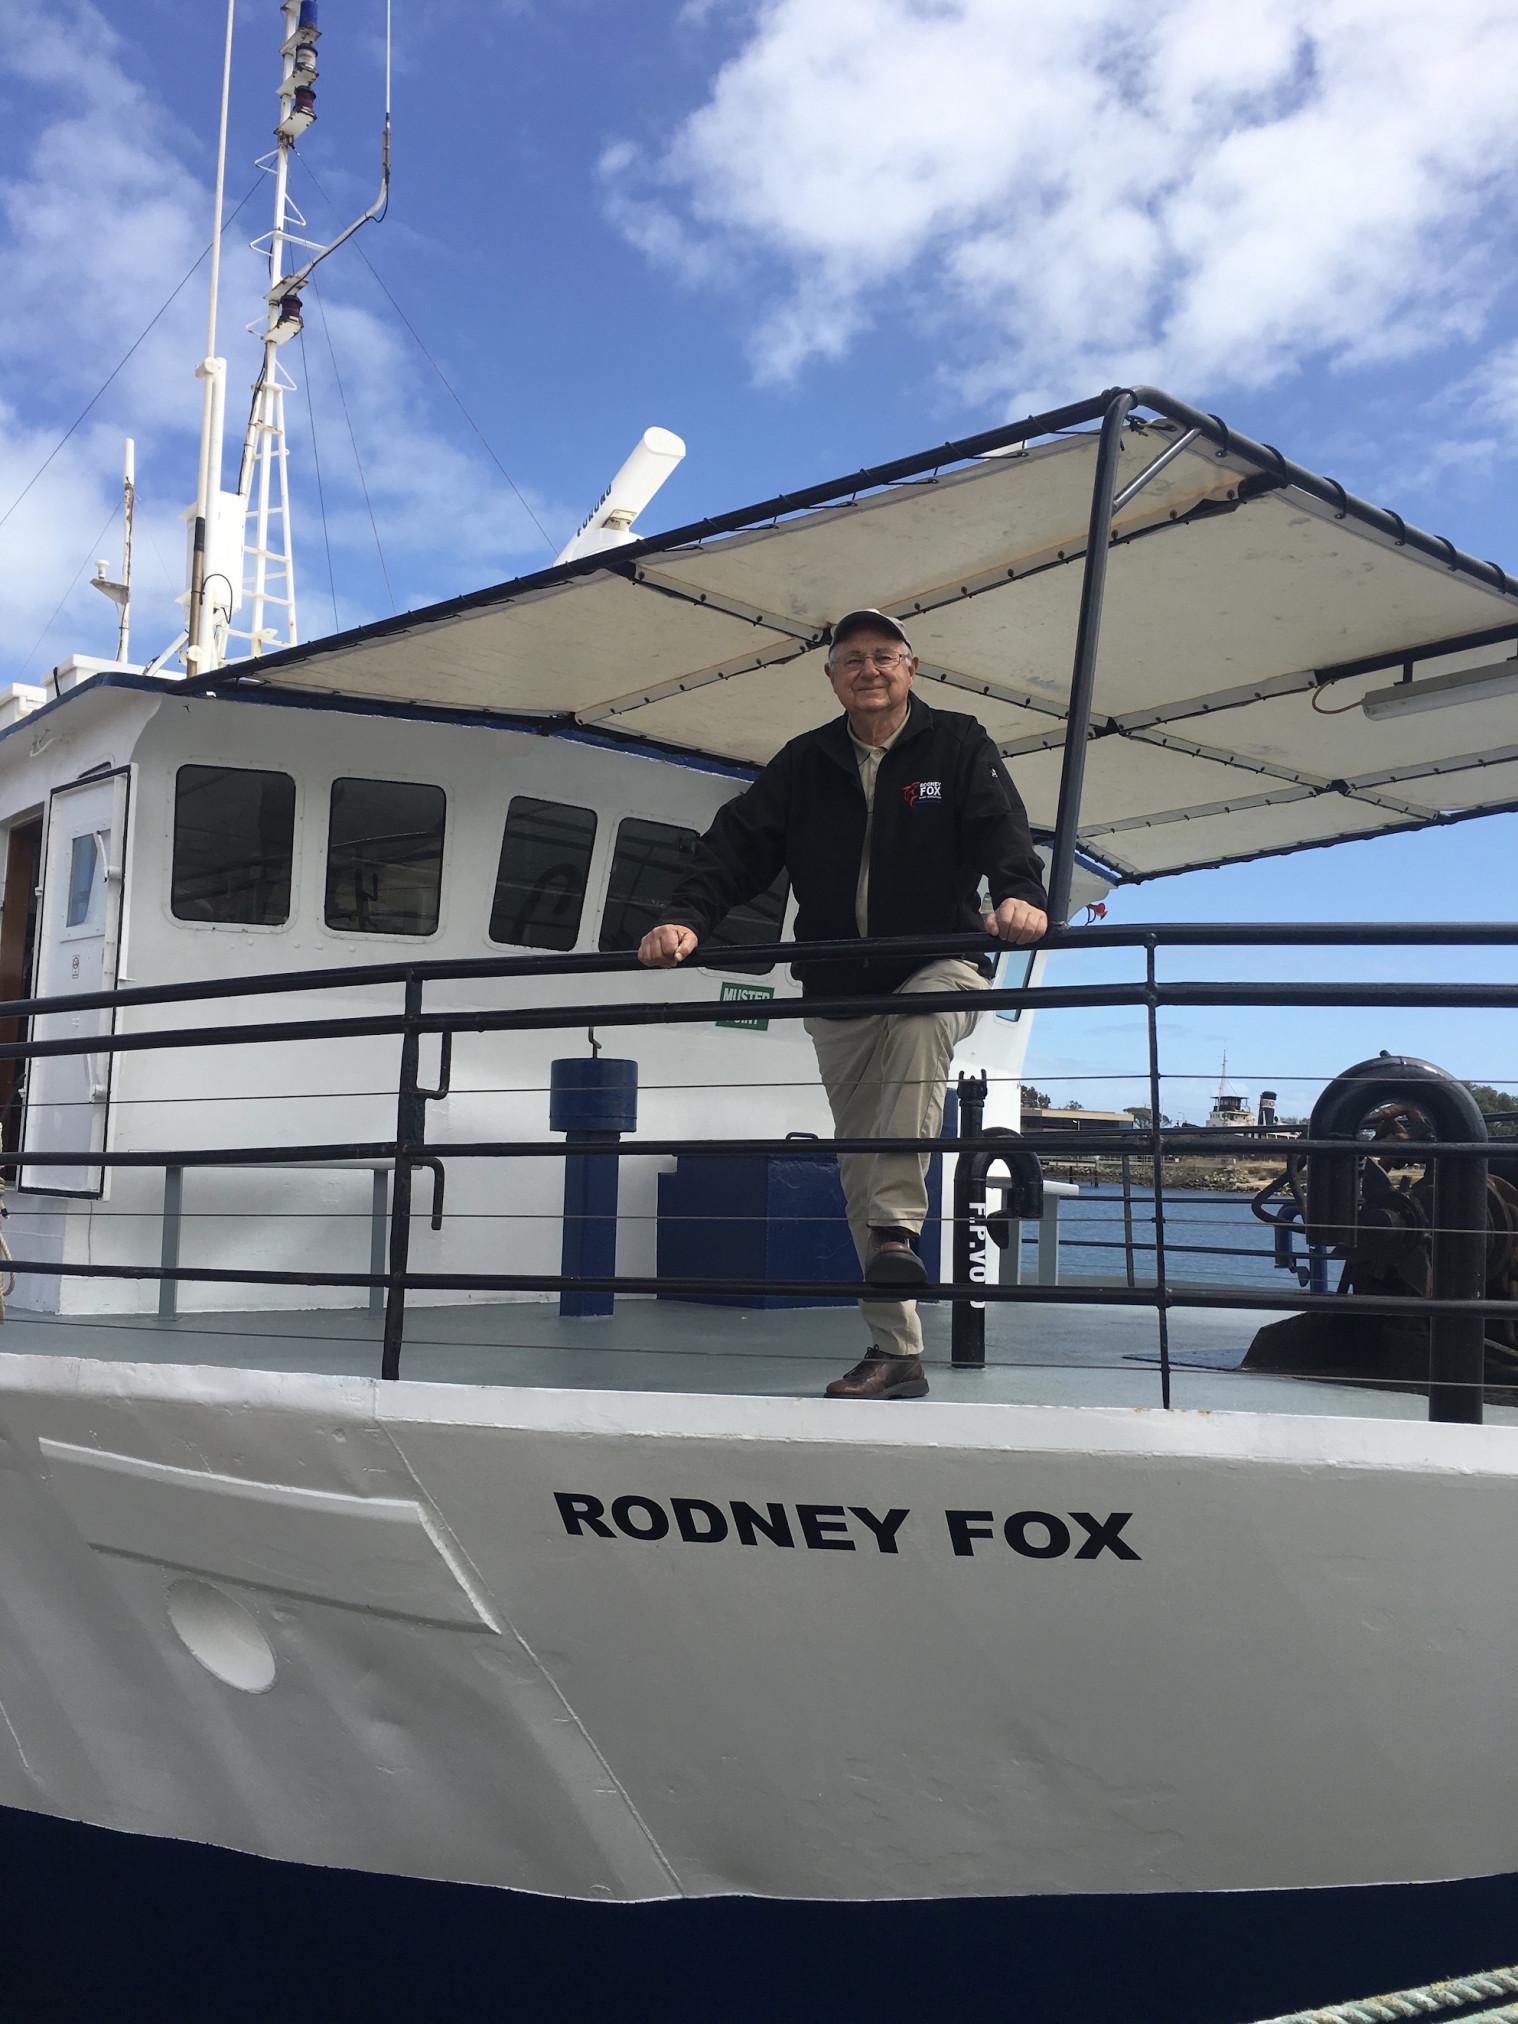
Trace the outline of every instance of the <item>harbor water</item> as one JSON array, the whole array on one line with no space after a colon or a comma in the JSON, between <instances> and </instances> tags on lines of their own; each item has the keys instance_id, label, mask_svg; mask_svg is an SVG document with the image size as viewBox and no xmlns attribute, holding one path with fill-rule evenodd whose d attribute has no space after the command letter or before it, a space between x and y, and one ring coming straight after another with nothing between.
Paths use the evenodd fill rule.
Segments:
<instances>
[{"instance_id":1,"label":"harbor water","mask_svg":"<svg viewBox=\"0 0 1518 2024\"><path fill-rule=\"evenodd\" d=\"M1249 1194L1166 1190L1163 1198L1167 1279L1240 1288L1287 1288L1292 1279L1274 1265L1274 1232L1251 1211ZM1060 1201L1060 1279L1065 1283L1092 1280L1127 1282L1127 1263L1123 1193L1120 1182L1104 1180L1096 1186L1082 1181L1080 1195ZM1153 1283L1156 1275L1156 1222L1152 1190L1133 1188L1130 1199L1134 1284ZM1037 1225L1023 1225L1023 1278L1031 1280L1036 1272ZM1305 1263L1305 1249L1299 1236L1294 1249L1298 1262Z\"/></svg>"}]
</instances>

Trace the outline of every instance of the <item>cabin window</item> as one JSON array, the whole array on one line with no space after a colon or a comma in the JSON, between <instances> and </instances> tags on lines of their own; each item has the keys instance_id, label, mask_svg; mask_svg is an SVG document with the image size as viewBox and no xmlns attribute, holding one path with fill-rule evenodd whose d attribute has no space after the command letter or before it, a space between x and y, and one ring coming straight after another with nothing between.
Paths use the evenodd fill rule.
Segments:
<instances>
[{"instance_id":1,"label":"cabin window","mask_svg":"<svg viewBox=\"0 0 1518 2024\"><path fill-rule=\"evenodd\" d=\"M178 919L276 927L289 919L294 835L295 781L279 772L186 764L176 774L170 910Z\"/></svg>"},{"instance_id":2,"label":"cabin window","mask_svg":"<svg viewBox=\"0 0 1518 2024\"><path fill-rule=\"evenodd\" d=\"M596 816L586 809L518 795L509 803L500 851L489 930L492 942L561 951L571 950L577 942L596 830Z\"/></svg>"},{"instance_id":3,"label":"cabin window","mask_svg":"<svg viewBox=\"0 0 1518 2024\"><path fill-rule=\"evenodd\" d=\"M599 942L602 951L635 948L649 928L659 924L671 894L688 867L699 834L695 830L629 816L619 824ZM774 964L722 962L716 952L729 948L778 941L788 894L788 882L782 873L768 890L730 913L717 930L702 940L699 959L708 967L759 973L771 969Z\"/></svg>"},{"instance_id":4,"label":"cabin window","mask_svg":"<svg viewBox=\"0 0 1518 2024\"><path fill-rule=\"evenodd\" d=\"M325 923L339 932L363 934L431 935L439 920L446 796L440 787L403 782L347 778L334 781L331 797L325 904Z\"/></svg>"},{"instance_id":5,"label":"cabin window","mask_svg":"<svg viewBox=\"0 0 1518 2024\"><path fill-rule=\"evenodd\" d=\"M74 927L87 923L94 891L97 857L97 843L93 832L72 838L68 897L65 926Z\"/></svg>"}]
</instances>

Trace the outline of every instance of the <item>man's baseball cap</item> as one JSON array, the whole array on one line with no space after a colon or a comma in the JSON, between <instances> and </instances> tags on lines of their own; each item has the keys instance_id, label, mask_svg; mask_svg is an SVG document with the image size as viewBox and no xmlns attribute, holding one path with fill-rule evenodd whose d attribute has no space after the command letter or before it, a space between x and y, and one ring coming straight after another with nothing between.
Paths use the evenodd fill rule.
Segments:
<instances>
[{"instance_id":1,"label":"man's baseball cap","mask_svg":"<svg viewBox=\"0 0 1518 2024\"><path fill-rule=\"evenodd\" d=\"M831 629L831 643L835 646L851 633L866 630L879 630L895 636L910 650L910 642L905 632L897 621L876 608L860 608L849 612L834 623Z\"/></svg>"}]
</instances>

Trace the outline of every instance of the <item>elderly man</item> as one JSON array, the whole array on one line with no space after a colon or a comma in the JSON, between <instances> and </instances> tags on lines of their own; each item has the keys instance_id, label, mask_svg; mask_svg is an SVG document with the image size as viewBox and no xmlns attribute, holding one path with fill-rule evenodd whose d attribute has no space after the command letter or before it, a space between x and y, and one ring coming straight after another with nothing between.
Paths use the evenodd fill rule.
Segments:
<instances>
[{"instance_id":1,"label":"elderly man","mask_svg":"<svg viewBox=\"0 0 1518 2024\"><path fill-rule=\"evenodd\" d=\"M766 888L784 867L797 897L796 939L804 941L985 931L1008 943L1031 944L1047 929L1044 892L1022 802L983 726L972 716L931 709L911 691L918 664L900 624L876 609L851 611L834 625L826 672L844 715L789 742L748 788L719 812L659 924L642 939L639 960L657 968L684 962L730 909ZM864 1359L826 1389L835 1398L915 1398L927 1394L917 1307L904 1291L928 1277L911 1244L926 1218L926 1158L913 1152L840 1156L848 1220L865 1279L886 1294L860 1303L873 1342ZM937 1134L951 1056L977 1021L973 1000L961 1011L853 1017L836 1014L806 1019L839 1137L922 1137ZM995 968L990 954L917 963L882 956L795 962L804 995L835 999L863 995L983 990ZM993 909L983 916L977 895L984 877Z\"/></svg>"}]
</instances>

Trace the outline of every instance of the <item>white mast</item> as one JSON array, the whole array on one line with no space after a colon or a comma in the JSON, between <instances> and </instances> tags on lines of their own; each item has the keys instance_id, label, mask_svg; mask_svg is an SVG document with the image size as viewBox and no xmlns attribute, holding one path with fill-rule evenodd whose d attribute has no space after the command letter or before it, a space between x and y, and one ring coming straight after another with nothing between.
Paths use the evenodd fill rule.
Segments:
<instances>
[{"instance_id":1,"label":"white mast","mask_svg":"<svg viewBox=\"0 0 1518 2024\"><path fill-rule=\"evenodd\" d=\"M218 535L222 517L219 511L226 365L216 352L226 149L235 0L227 0L215 189L206 353L196 373L203 383L202 420L196 499L190 514L190 551L184 661L190 674L219 663L217 635L223 631L230 605Z\"/></svg>"}]
</instances>

